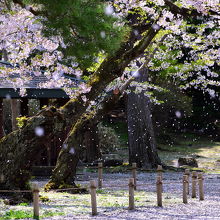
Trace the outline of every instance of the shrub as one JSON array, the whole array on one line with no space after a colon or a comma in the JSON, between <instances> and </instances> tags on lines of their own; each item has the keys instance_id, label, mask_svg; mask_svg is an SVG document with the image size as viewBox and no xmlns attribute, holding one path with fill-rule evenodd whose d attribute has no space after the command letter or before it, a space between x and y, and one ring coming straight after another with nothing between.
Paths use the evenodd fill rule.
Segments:
<instances>
[{"instance_id":1,"label":"shrub","mask_svg":"<svg viewBox=\"0 0 220 220\"><path fill-rule=\"evenodd\" d=\"M104 124L100 123L98 125L98 133L100 148L102 153L109 153L113 151L116 151L117 149L120 145L119 139L114 130L114 129L111 128L103 125Z\"/></svg>"}]
</instances>

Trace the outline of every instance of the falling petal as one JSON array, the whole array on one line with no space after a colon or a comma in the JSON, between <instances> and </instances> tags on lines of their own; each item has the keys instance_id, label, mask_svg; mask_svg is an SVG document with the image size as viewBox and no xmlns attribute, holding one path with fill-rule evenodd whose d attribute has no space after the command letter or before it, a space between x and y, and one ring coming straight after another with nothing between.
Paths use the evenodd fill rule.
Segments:
<instances>
[{"instance_id":1,"label":"falling petal","mask_svg":"<svg viewBox=\"0 0 220 220\"><path fill-rule=\"evenodd\" d=\"M35 134L40 137L44 135L44 129L41 127L36 127L35 130Z\"/></svg>"},{"instance_id":2,"label":"falling petal","mask_svg":"<svg viewBox=\"0 0 220 220\"><path fill-rule=\"evenodd\" d=\"M69 152L70 154L74 154L75 152L74 148L72 147Z\"/></svg>"}]
</instances>

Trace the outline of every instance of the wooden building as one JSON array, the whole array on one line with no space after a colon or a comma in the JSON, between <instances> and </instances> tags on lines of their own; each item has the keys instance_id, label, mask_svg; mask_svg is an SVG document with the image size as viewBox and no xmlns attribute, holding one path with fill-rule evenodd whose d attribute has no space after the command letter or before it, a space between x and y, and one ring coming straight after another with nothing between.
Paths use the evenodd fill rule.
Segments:
<instances>
[{"instance_id":1,"label":"wooden building","mask_svg":"<svg viewBox=\"0 0 220 220\"><path fill-rule=\"evenodd\" d=\"M2 81L0 76L0 139L5 135L4 126L4 100L6 99L10 102L11 112L11 116L12 130L18 130L16 117L29 116L29 103L31 99L39 100L39 109L35 110L40 110L44 106L50 104L51 100L55 100L57 104L61 106L66 103L69 99L68 95L64 91L62 88L53 88L49 89L45 88L38 88L39 83L45 83L48 81L47 77L43 75L37 76L33 75L31 80L22 87L26 89L27 96L21 97L20 94L20 88L14 88L11 82L6 83ZM56 140L51 140L51 143L45 143L45 151L41 157L36 163L36 165L49 165L47 166L55 165L56 161L57 155L61 146L60 146L62 141L60 137L57 137ZM0 60L0 67L5 66L12 69L12 65L10 63ZM65 76L73 80L77 86L78 80L73 77ZM12 78L19 77L19 75L13 75ZM67 134L63 134L62 138Z\"/></svg>"}]
</instances>

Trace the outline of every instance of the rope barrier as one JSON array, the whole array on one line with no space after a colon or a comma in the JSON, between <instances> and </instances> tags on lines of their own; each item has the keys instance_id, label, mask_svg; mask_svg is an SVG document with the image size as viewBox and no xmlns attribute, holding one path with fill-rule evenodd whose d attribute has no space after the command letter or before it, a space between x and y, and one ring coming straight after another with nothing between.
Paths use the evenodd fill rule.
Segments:
<instances>
[{"instance_id":1,"label":"rope barrier","mask_svg":"<svg viewBox=\"0 0 220 220\"><path fill-rule=\"evenodd\" d=\"M128 187L128 183L127 185L113 185L103 186L103 188L106 188L104 189L112 187L113 188L124 187Z\"/></svg>"},{"instance_id":2,"label":"rope barrier","mask_svg":"<svg viewBox=\"0 0 220 220\"><path fill-rule=\"evenodd\" d=\"M183 178L187 175L183 176L182 180L176 180L168 182L163 182L161 175L157 175L157 181L149 183L144 183L141 181L140 183L136 183L136 176L133 175L134 178L130 178L128 184L121 184L123 185L115 184L110 184L102 186L99 189L109 190L112 197L123 199L125 198L128 199L129 206L128 209L131 210L135 209L134 202L139 200L137 199L148 198L147 193L157 193L156 198L157 196L157 205L162 207L162 201L163 185L169 185L169 187L166 191L165 195L170 191L172 196L180 194L180 190L172 189L173 184L181 184L185 184L185 186L183 185L183 203L187 203L186 186L189 180ZM11 193L33 193L33 198L34 216L39 218L39 194L40 190L37 184L33 184L32 190L0 190L0 192ZM95 180L91 180L89 188L90 189L91 199L92 215L97 215L97 205L96 196L97 188ZM199 174L199 188L200 200L204 200L203 179L202 174ZM61 192L74 190L78 190L78 191L87 189L86 187L82 188L76 187L69 187L71 188L57 189L52 190L52 192ZM112 188L117 188L123 190L129 190L123 194L118 193L110 192L115 189ZM143 194L135 196L135 190L136 186L140 187L136 192L143 192ZM145 190L148 186L157 188L156 190L150 191ZM98 197L104 197L103 193L98 193ZM101 168L102 170L102 166L97 167L93 167L94 169ZM98 180L103 180L100 174ZM144 185L143 189L140 188ZM134 170L134 167L131 169Z\"/></svg>"},{"instance_id":3,"label":"rope barrier","mask_svg":"<svg viewBox=\"0 0 220 220\"><path fill-rule=\"evenodd\" d=\"M10 192L14 193L18 192L16 193L31 193L34 191L30 190L0 190L0 194L2 192L6 192L10 193ZM87 189L85 188L66 188L62 189L55 189L50 191L56 192L63 191L74 190L78 190ZM103 186L102 190L103 189L112 188L124 187L128 187L128 183L127 185L111 185ZM146 184L142 183L144 184L137 184L137 186L152 186L156 185L154 183ZM163 182L163 184L170 184L177 183L181 184L181 182Z\"/></svg>"},{"instance_id":4,"label":"rope barrier","mask_svg":"<svg viewBox=\"0 0 220 220\"><path fill-rule=\"evenodd\" d=\"M154 186L156 184L152 183L144 184L145 183L138 183L137 186Z\"/></svg>"},{"instance_id":5,"label":"rope barrier","mask_svg":"<svg viewBox=\"0 0 220 220\"><path fill-rule=\"evenodd\" d=\"M66 188L62 189L55 189L50 191L57 192L63 191L74 190L82 190L87 188Z\"/></svg>"},{"instance_id":6,"label":"rope barrier","mask_svg":"<svg viewBox=\"0 0 220 220\"><path fill-rule=\"evenodd\" d=\"M6 192L11 193L9 192L14 193L31 193L34 191L30 190L0 190L0 194L2 192Z\"/></svg>"},{"instance_id":7,"label":"rope barrier","mask_svg":"<svg viewBox=\"0 0 220 220\"><path fill-rule=\"evenodd\" d=\"M178 181L174 181L176 182L163 182L163 184L174 184L175 183L182 184L182 182Z\"/></svg>"},{"instance_id":8,"label":"rope barrier","mask_svg":"<svg viewBox=\"0 0 220 220\"><path fill-rule=\"evenodd\" d=\"M105 187L105 189L110 187L114 187L112 188L117 187L115 188L120 187L128 187L128 185L106 185L108 186L104 185L103 188L104 189ZM143 184L145 183L140 183L136 185L139 186L155 186L155 183L151 183ZM163 182L163 184L176 184L174 183L182 184L182 182L178 181L174 181L176 182Z\"/></svg>"},{"instance_id":9,"label":"rope barrier","mask_svg":"<svg viewBox=\"0 0 220 220\"><path fill-rule=\"evenodd\" d=\"M111 194L111 196L118 198L128 198L129 195L124 196L123 194L123 196ZM146 196L142 196L136 195L138 196L134 196L135 199L135 197L138 198L147 198L147 194ZM101 197L101 194L98 194L98 197Z\"/></svg>"},{"instance_id":10,"label":"rope barrier","mask_svg":"<svg viewBox=\"0 0 220 220\"><path fill-rule=\"evenodd\" d=\"M128 198L128 194L127 196L113 195L115 194L111 195L113 194L110 195L117 198ZM100 195L101 194L98 194L98 198Z\"/></svg>"},{"instance_id":11,"label":"rope barrier","mask_svg":"<svg viewBox=\"0 0 220 220\"><path fill-rule=\"evenodd\" d=\"M32 190L0 190L0 194L2 192L6 192L10 193L10 192L14 193L18 192L16 193L31 193L34 191ZM128 187L129 185L127 184L125 185L105 185L101 188L104 189L113 188L117 188ZM50 191L56 192L72 190L81 190L86 189L86 187L84 188L78 188L74 187L72 188L56 189ZM156 183L140 183L136 185L139 186L153 186L154 188L155 184ZM176 182L161 182L164 184L162 185L167 184L174 184L179 183L177 184L182 184L182 182L178 181L174 181Z\"/></svg>"},{"instance_id":12,"label":"rope barrier","mask_svg":"<svg viewBox=\"0 0 220 220\"><path fill-rule=\"evenodd\" d=\"M32 193L36 191L35 189L35 191L31 190L0 190L0 194L2 192L11 193L9 192L14 193ZM62 189L54 189L50 191L57 192L61 191L76 190L82 190L87 188L66 188Z\"/></svg>"}]
</instances>

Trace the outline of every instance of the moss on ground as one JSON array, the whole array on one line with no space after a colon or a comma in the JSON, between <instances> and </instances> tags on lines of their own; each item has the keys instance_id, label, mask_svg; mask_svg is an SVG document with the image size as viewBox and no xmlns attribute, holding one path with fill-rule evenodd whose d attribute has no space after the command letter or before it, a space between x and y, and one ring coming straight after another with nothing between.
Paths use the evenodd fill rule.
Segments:
<instances>
[{"instance_id":1,"label":"moss on ground","mask_svg":"<svg viewBox=\"0 0 220 220\"><path fill-rule=\"evenodd\" d=\"M220 142L215 141L211 136L194 134L195 133L173 133L169 134L170 140L165 144L161 144L158 140L158 153L162 161L166 164L170 166L177 166L177 162L179 157L183 157L188 156L195 157L198 162L199 166L199 170L204 170L202 171L214 173L216 169L216 173L220 168ZM106 123L105 121L105 125L113 128L116 132L120 140L121 146L116 152L111 152L118 154L124 161L126 164L128 161L128 143L127 145L128 137L126 123L122 122ZM120 167L111 168L107 171L112 172L127 172L126 166L118 166Z\"/></svg>"},{"instance_id":2,"label":"moss on ground","mask_svg":"<svg viewBox=\"0 0 220 220\"><path fill-rule=\"evenodd\" d=\"M161 157L162 161L168 165L172 165L177 166L177 161L179 157L189 156L194 157L195 157L198 162L199 166L198 170L202 170L206 171L211 170L216 170L220 169L220 163L218 163L218 161L220 157L220 142L216 142L211 139L210 137L204 136L200 136L193 134L173 134L172 136L174 141L172 143L164 145L165 144L160 144L158 145L159 151L159 156Z\"/></svg>"}]
</instances>

